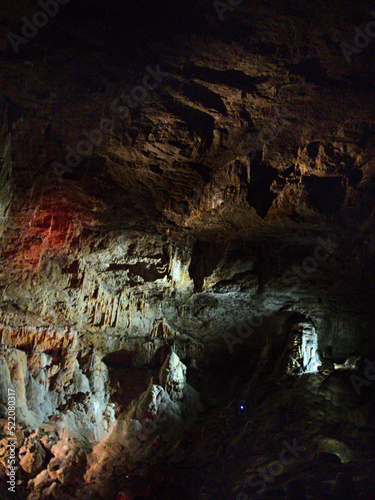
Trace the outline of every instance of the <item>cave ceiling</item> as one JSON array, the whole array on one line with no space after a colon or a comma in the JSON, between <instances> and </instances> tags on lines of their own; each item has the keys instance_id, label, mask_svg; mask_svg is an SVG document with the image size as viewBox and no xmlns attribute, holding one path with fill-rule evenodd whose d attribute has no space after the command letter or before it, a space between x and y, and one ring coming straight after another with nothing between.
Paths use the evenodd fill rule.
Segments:
<instances>
[{"instance_id":1,"label":"cave ceiling","mask_svg":"<svg viewBox=\"0 0 375 500\"><path fill-rule=\"evenodd\" d=\"M31 329L64 328L78 333L87 345L95 345L103 355L156 338L184 341L195 346L212 344L227 349L222 337L248 318L261 314L265 330L295 311L313 319L324 344L336 342L336 355L344 356L370 342L373 323L375 152L374 92L375 52L374 37L357 33L372 32L375 19L367 2L274 1L229 3L197 1L159 3L79 0L59 4L59 12L26 40L24 22L42 10L34 1L7 2L0 13L1 137L1 246L2 252L0 308L4 330L2 341L14 343L21 325ZM329 246L324 259L316 258L323 243Z\"/></svg>"}]
</instances>

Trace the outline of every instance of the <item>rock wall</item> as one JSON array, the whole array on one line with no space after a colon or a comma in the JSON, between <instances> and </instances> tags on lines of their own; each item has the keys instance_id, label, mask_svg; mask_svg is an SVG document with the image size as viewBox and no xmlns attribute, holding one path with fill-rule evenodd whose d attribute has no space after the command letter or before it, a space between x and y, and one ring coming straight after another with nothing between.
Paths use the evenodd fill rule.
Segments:
<instances>
[{"instance_id":1,"label":"rock wall","mask_svg":"<svg viewBox=\"0 0 375 500\"><path fill-rule=\"evenodd\" d=\"M2 326L1 331L1 343L2 349L0 361L1 365L1 413L5 417L7 413L8 388L16 392L16 419L30 428L35 428L53 419L59 421L61 426L66 428L68 432L99 441L108 431L114 416L113 408L109 404L108 376L107 369L96 352L85 349L80 343L76 332L61 329L22 327L17 330Z\"/></svg>"}]
</instances>

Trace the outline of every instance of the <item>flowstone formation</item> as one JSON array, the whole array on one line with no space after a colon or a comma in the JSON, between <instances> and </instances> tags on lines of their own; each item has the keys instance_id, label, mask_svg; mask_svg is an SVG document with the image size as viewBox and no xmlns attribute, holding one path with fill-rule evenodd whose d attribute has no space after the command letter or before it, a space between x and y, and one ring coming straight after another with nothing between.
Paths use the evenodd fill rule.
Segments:
<instances>
[{"instance_id":1,"label":"flowstone formation","mask_svg":"<svg viewBox=\"0 0 375 500\"><path fill-rule=\"evenodd\" d=\"M2 413L6 415L7 389L16 394L16 417L30 427L37 427L52 418L59 420L62 427L66 425L74 432L92 438L99 439L106 434L115 414L109 402L108 383L108 370L96 353L84 352L84 348L80 347L76 335L65 330L57 331L50 329L34 329L25 327L15 341L16 347L2 347L1 363ZM3 339L12 331L3 329ZM34 348L28 350L32 338Z\"/></svg>"},{"instance_id":2,"label":"flowstone formation","mask_svg":"<svg viewBox=\"0 0 375 500\"><path fill-rule=\"evenodd\" d=\"M120 415L112 432L100 443L95 447L92 454L89 458L89 466L85 479L92 486L85 488L91 492L99 490L102 494L106 494L105 478L109 478L114 467L121 471L121 464L125 472L133 463L156 460L166 449L172 447L173 440L180 436L183 429L189 421L193 421L197 412L202 410L198 395L194 389L187 384L185 376L186 368L173 351L166 360L159 374L159 384L154 384L152 378L146 391L133 403L128 411Z\"/></svg>"},{"instance_id":3,"label":"flowstone formation","mask_svg":"<svg viewBox=\"0 0 375 500\"><path fill-rule=\"evenodd\" d=\"M192 425L198 412L202 410L197 392L185 382L186 367L174 352L169 355L160 371L159 384L154 384L151 378L148 389L135 400L127 411L119 415L115 422L112 414L108 412L105 429L100 429L100 421L95 421L95 416L85 402L86 398L84 393L80 391L82 402L71 403L68 411L63 411L63 419L58 416L48 419L48 424L38 425L35 431L26 430L38 424L20 423L17 428L17 450L19 458L19 471L24 478L29 478L27 484L22 485L22 495L30 500L42 498L70 498L83 499L111 497L118 497L113 490L113 476L127 475L132 468L138 468L146 461L159 461L164 453L172 448L174 439L180 436L186 426ZM5 468L7 456L6 452L7 438L1 441L1 463ZM4 420L1 433L6 433ZM90 434L90 427L95 431ZM97 402L93 406L99 407Z\"/></svg>"},{"instance_id":4,"label":"flowstone formation","mask_svg":"<svg viewBox=\"0 0 375 500\"><path fill-rule=\"evenodd\" d=\"M318 337L312 322L305 322L299 322L293 325L288 335L287 350L288 365L286 370L288 374L301 374L307 372L315 372L320 364L320 360L318 352Z\"/></svg>"}]
</instances>

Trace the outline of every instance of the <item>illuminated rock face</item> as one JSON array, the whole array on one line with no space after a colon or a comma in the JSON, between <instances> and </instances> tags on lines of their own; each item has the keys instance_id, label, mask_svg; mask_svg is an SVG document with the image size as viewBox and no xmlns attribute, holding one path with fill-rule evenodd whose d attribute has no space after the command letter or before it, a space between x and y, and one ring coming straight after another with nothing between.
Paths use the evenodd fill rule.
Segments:
<instances>
[{"instance_id":1,"label":"illuminated rock face","mask_svg":"<svg viewBox=\"0 0 375 500\"><path fill-rule=\"evenodd\" d=\"M14 390L16 395L16 418L32 428L39 426L53 418L54 422L59 422L61 430L65 429L69 434L99 440L108 432L114 417L113 408L109 405L108 378L107 368L96 353L89 354L85 357L81 357L83 353L80 349L76 333L65 330L43 329L24 327L13 338L19 348L10 347L2 349L1 364L2 410L5 414L7 398L6 388ZM9 331L4 329L3 339Z\"/></svg>"},{"instance_id":2,"label":"illuminated rock face","mask_svg":"<svg viewBox=\"0 0 375 500\"><path fill-rule=\"evenodd\" d=\"M320 363L320 359L318 353L318 337L315 329L312 324L308 324L304 326L302 337L302 347L301 345L303 371L309 373L317 371L317 369Z\"/></svg>"},{"instance_id":3,"label":"illuminated rock face","mask_svg":"<svg viewBox=\"0 0 375 500\"><path fill-rule=\"evenodd\" d=\"M125 467L131 464L137 464L150 460L159 448L179 436L188 422L193 422L198 412L202 409L197 392L186 383L186 367L174 352L169 355L160 371L160 385L150 383L146 391L139 396L125 413L120 415L112 432L94 448L92 454L88 457L89 462L85 477L85 482L94 484L91 491L103 493L109 488L105 480L108 469L112 471L115 465Z\"/></svg>"},{"instance_id":4,"label":"illuminated rock face","mask_svg":"<svg viewBox=\"0 0 375 500\"><path fill-rule=\"evenodd\" d=\"M178 401L183 399L185 391L186 377L186 367L179 359L176 353L172 352L170 356L166 360L161 370L159 377L161 385L163 386L170 396L174 401Z\"/></svg>"},{"instance_id":5,"label":"illuminated rock face","mask_svg":"<svg viewBox=\"0 0 375 500\"><path fill-rule=\"evenodd\" d=\"M298 374L316 372L320 364L320 360L318 352L318 337L315 328L311 322L306 321L295 324L289 334L288 344L289 356L290 357L287 369L287 373L292 374Z\"/></svg>"}]
</instances>

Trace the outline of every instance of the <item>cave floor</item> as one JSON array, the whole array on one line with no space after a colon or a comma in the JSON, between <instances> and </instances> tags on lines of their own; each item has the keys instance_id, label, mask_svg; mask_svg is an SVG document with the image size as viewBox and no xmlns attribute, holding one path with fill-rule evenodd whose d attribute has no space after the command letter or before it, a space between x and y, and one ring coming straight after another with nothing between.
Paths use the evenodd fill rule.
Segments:
<instances>
[{"instance_id":1,"label":"cave floor","mask_svg":"<svg viewBox=\"0 0 375 500\"><path fill-rule=\"evenodd\" d=\"M245 383L242 391L237 389L236 399L215 406L212 402L212 394L204 394L212 404L172 442L162 442L148 462L131 466L127 474L112 478L113 491L131 491L150 499L196 498L201 500L232 499L238 500L272 498L306 499L341 498L373 498L375 463L373 448L375 443L375 428L360 425L351 415L356 415L348 399L340 397L340 406L336 406L322 389L327 382L318 374L307 374L297 378L285 378L280 381L270 377L251 385ZM242 396L246 401L246 413L242 416L237 414L237 401ZM196 376L196 382L200 379L200 389L205 387L204 381L211 377L206 375ZM347 375L338 371L334 375L339 381ZM362 406L358 416L368 408L368 403ZM332 383L333 390L341 385L337 381ZM229 394L221 391L222 399Z\"/></svg>"}]
</instances>

